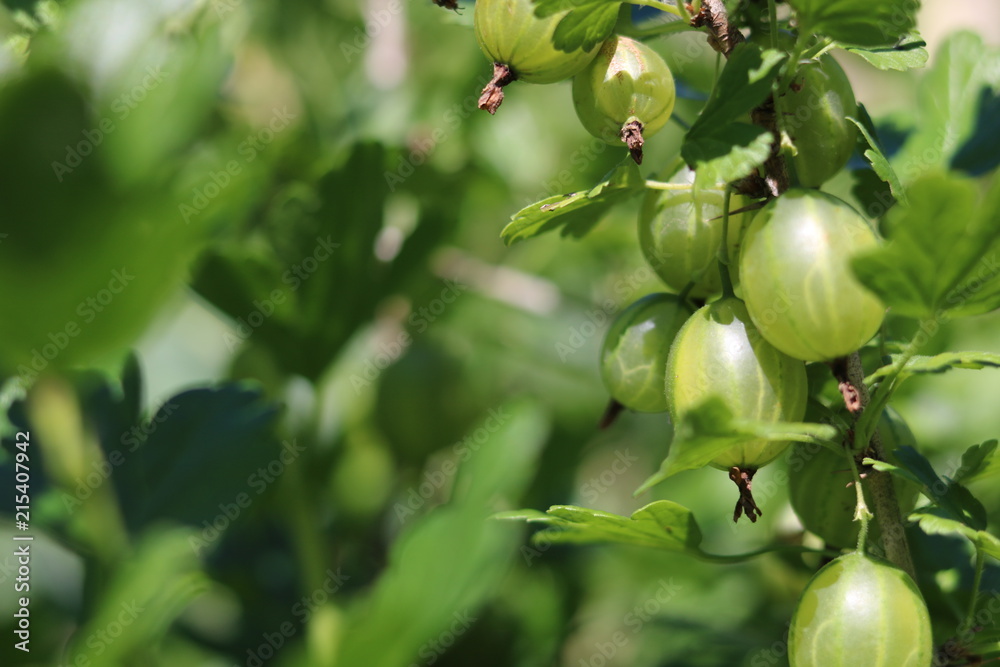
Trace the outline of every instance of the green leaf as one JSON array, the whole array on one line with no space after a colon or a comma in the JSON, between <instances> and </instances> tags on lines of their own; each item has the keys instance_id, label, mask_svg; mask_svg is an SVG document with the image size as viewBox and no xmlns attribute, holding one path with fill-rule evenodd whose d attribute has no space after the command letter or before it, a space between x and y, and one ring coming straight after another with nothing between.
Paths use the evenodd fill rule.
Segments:
<instances>
[{"instance_id":1,"label":"green leaf","mask_svg":"<svg viewBox=\"0 0 1000 667\"><path fill-rule=\"evenodd\" d=\"M219 503L231 503L242 493L253 500L269 486L255 472L275 461L285 465L295 465L303 447L292 440L280 445L271 430L279 414L278 406L265 400L258 389L235 383L219 387L190 390L169 398L148 423L156 427L141 446L136 436L135 462L127 461L125 465L136 465L128 471L133 481L141 483L142 495L133 502L122 503L129 529L136 533L151 522L168 519L198 527L206 520L210 523L220 512Z\"/></svg>"},{"instance_id":2,"label":"green leaf","mask_svg":"<svg viewBox=\"0 0 1000 667\"><path fill-rule=\"evenodd\" d=\"M863 154L881 180L889 185L892 194L896 200L906 202L905 192L896 174L884 153L884 149L878 139L874 125L864 105L858 104L858 111L859 119L847 118L859 128L861 135L868 146ZM887 210L888 206L883 205L883 210Z\"/></svg>"},{"instance_id":3,"label":"green leaf","mask_svg":"<svg viewBox=\"0 0 1000 667\"><path fill-rule=\"evenodd\" d=\"M981 90L976 126L963 145L955 152L950 165L952 169L962 170L973 176L981 176L995 169L1000 163L1000 125L995 121L1000 115L1000 85L993 83L997 90L985 85Z\"/></svg>"},{"instance_id":4,"label":"green leaf","mask_svg":"<svg viewBox=\"0 0 1000 667\"><path fill-rule=\"evenodd\" d=\"M922 486L920 479L906 468L899 467L887 462L865 457L862 462L867 465L880 472L886 472L913 483L918 486Z\"/></svg>"},{"instance_id":5,"label":"green leaf","mask_svg":"<svg viewBox=\"0 0 1000 667\"><path fill-rule=\"evenodd\" d=\"M977 475L987 470L998 445L998 441L994 439L986 441L981 444L971 446L962 454L962 462L959 468L955 473L953 479L957 483L964 483L975 479Z\"/></svg>"},{"instance_id":6,"label":"green leaf","mask_svg":"<svg viewBox=\"0 0 1000 667\"><path fill-rule=\"evenodd\" d=\"M141 335L164 302L175 296L185 281L188 263L201 246L204 229L182 223L174 197L160 181L145 180L123 184L113 176L121 165L113 158L110 143L125 128L103 135L110 120L99 116L80 82L42 65L43 61L5 82L0 97L0 155L18 157L0 161L0 181L3 185L3 220L0 241L0 284L19 284L17 289L0 290L0 311L9 315L0 319L0 372L29 377L37 372L107 363L124 355L131 344ZM170 172L170 165L157 165L157 173ZM32 317L13 317L13 313L30 313Z\"/></svg>"},{"instance_id":7,"label":"green leaf","mask_svg":"<svg viewBox=\"0 0 1000 667\"><path fill-rule=\"evenodd\" d=\"M954 481L939 477L927 459L915 449L906 445L894 450L901 467L909 471L924 488L922 492L943 512L950 518L960 522L977 531L986 527L986 511L982 504L962 485Z\"/></svg>"},{"instance_id":8,"label":"green leaf","mask_svg":"<svg viewBox=\"0 0 1000 667\"><path fill-rule=\"evenodd\" d=\"M338 156L341 161L311 182L292 182L268 195L262 211L243 217L243 227L221 238L204 254L194 280L194 289L232 319L237 333L225 335L230 350L245 341L266 348L282 372L300 374L315 381L361 325L373 318L380 302L390 293L415 298L414 292L427 284L427 258L458 225L460 200L449 193L462 182L459 176L442 174L429 163L415 169L403 155L394 155L378 144L360 143ZM382 220L392 192L412 197L417 212L414 228L392 261L382 261L373 250L382 226L370 222ZM357 282L364 275L363 289L346 289Z\"/></svg>"},{"instance_id":9,"label":"green leaf","mask_svg":"<svg viewBox=\"0 0 1000 667\"><path fill-rule=\"evenodd\" d=\"M824 34L840 42L870 47L895 43L914 29L919 0L789 0L789 4L794 8L797 21L803 34Z\"/></svg>"},{"instance_id":10,"label":"green leaf","mask_svg":"<svg viewBox=\"0 0 1000 667\"><path fill-rule=\"evenodd\" d=\"M908 69L924 67L929 57L926 48L926 42L920 38L918 33L914 32L903 36L895 45L866 48L857 46L844 46L846 50L859 56L880 70L891 70L904 71Z\"/></svg>"},{"instance_id":11,"label":"green leaf","mask_svg":"<svg viewBox=\"0 0 1000 667\"><path fill-rule=\"evenodd\" d=\"M958 352L948 352L932 356L914 355L899 374L901 380L917 374L943 373L955 368L970 369L976 370L991 367L1000 367L1000 353L971 351L962 351ZM871 374L865 381L870 384L880 380L890 374L892 366L902 355L891 355L889 364L881 367Z\"/></svg>"},{"instance_id":12,"label":"green leaf","mask_svg":"<svg viewBox=\"0 0 1000 667\"><path fill-rule=\"evenodd\" d=\"M898 314L919 318L939 318L945 310L955 314L979 314L1000 305L1000 269L996 247L1000 234L1000 225L995 224L1000 211L1000 181L982 204L977 204L978 185L969 179L933 174L921 177L909 187L908 204L893 206L883 222L888 243L853 258L854 271L863 284L874 292Z\"/></svg>"},{"instance_id":13,"label":"green leaf","mask_svg":"<svg viewBox=\"0 0 1000 667\"><path fill-rule=\"evenodd\" d=\"M531 541L538 547L561 543L581 544L594 543L612 543L644 547L684 554L707 561L732 563L745 561L769 551L786 550L786 546L775 544L750 553L730 555L716 555L701 550L702 533L693 513L687 508L672 501L658 500L638 509L629 517L577 506L553 506L545 513L530 509L502 513L495 518L526 521L546 525L545 529L536 533ZM812 551L802 548L795 550Z\"/></svg>"},{"instance_id":14,"label":"green leaf","mask_svg":"<svg viewBox=\"0 0 1000 667\"><path fill-rule=\"evenodd\" d=\"M976 548L995 559L1000 560L1000 539L984 530L976 530L960 522L948 517L938 508L926 509L922 508L908 515L910 519L917 521L921 529L926 533L930 535L938 534L943 535L960 535L972 541Z\"/></svg>"},{"instance_id":15,"label":"green leaf","mask_svg":"<svg viewBox=\"0 0 1000 667\"><path fill-rule=\"evenodd\" d=\"M584 236L596 224L610 207L644 191L644 181L636 165L630 158L626 158L600 183L590 190L550 197L535 203L517 212L500 234L507 245L562 227L562 235Z\"/></svg>"},{"instance_id":16,"label":"green leaf","mask_svg":"<svg viewBox=\"0 0 1000 667\"><path fill-rule=\"evenodd\" d=\"M690 510L674 502L662 500L647 505L633 513L629 518L602 511L573 506L553 506L542 517L528 518L529 522L543 523L552 527L535 534L533 540L536 544L610 542L650 547L702 557L704 553L700 550L702 535L699 526Z\"/></svg>"},{"instance_id":17,"label":"green leaf","mask_svg":"<svg viewBox=\"0 0 1000 667\"><path fill-rule=\"evenodd\" d=\"M762 102L771 92L772 84L778 69L788 56L782 52L770 49L763 50L758 45L745 42L735 48L726 62L710 98L689 131L689 136L721 126L740 118Z\"/></svg>"},{"instance_id":18,"label":"green leaf","mask_svg":"<svg viewBox=\"0 0 1000 667\"><path fill-rule=\"evenodd\" d=\"M604 41L610 34L616 24L621 2L614 0L537 0L535 14L542 18L570 10L560 21L553 35L552 42L557 49L568 52L580 49L587 51Z\"/></svg>"},{"instance_id":19,"label":"green leaf","mask_svg":"<svg viewBox=\"0 0 1000 667\"><path fill-rule=\"evenodd\" d=\"M734 419L732 414L721 398L713 396L681 417L677 425L668 455L662 463L659 471L647 479L636 491L637 495L677 473L706 466L713 459L735 445L754 440L813 442L829 441L836 437L838 431L833 426L822 424L786 422L759 422Z\"/></svg>"},{"instance_id":20,"label":"green leaf","mask_svg":"<svg viewBox=\"0 0 1000 667\"><path fill-rule=\"evenodd\" d=\"M521 494L535 472L536 458L547 438L547 419L530 404L501 409L501 425L461 466L453 487L456 491L450 503L418 518L412 518L391 548L388 567L367 594L347 612L337 664L391 667L422 660L421 647L459 621L463 633L478 616L477 608L499 587L515 556L521 533L497 522L486 521L498 499L509 501Z\"/></svg>"},{"instance_id":21,"label":"green leaf","mask_svg":"<svg viewBox=\"0 0 1000 667\"><path fill-rule=\"evenodd\" d=\"M697 187L709 187L712 183L728 182L748 176L768 158L774 135L762 128L741 123L733 123L696 138L682 147L682 155L687 163L695 165Z\"/></svg>"},{"instance_id":22,"label":"green leaf","mask_svg":"<svg viewBox=\"0 0 1000 667\"><path fill-rule=\"evenodd\" d=\"M952 34L937 51L933 65L920 82L916 106L917 116L915 128L901 149L893 158L893 163L904 182L913 181L928 170L947 168L955 155L975 131L984 87L1000 88L1000 50L988 48L979 35L966 31ZM995 125L994 119L990 119L990 124Z\"/></svg>"},{"instance_id":23,"label":"green leaf","mask_svg":"<svg viewBox=\"0 0 1000 667\"><path fill-rule=\"evenodd\" d=\"M113 577L98 599L94 613L88 614L87 623L78 631L66 658L66 664L116 665L132 663L149 664L156 646L160 644L176 618L184 611L190 601L209 588L208 578L200 571L200 564L189 544L190 531L173 529L168 531L156 530L146 533L127 560L112 569ZM94 641L95 637L106 636L109 628L121 627L123 619L127 619L127 630L111 641Z\"/></svg>"},{"instance_id":24,"label":"green leaf","mask_svg":"<svg viewBox=\"0 0 1000 667\"><path fill-rule=\"evenodd\" d=\"M737 46L726 63L713 92L698 118L687 133L681 148L682 155L688 164L695 166L699 184L713 185L719 182L726 182L747 176L767 158L774 136L761 128L740 122L750 110L757 106L770 94L773 81L787 54L774 50L763 50L755 44L744 43Z\"/></svg>"}]
</instances>

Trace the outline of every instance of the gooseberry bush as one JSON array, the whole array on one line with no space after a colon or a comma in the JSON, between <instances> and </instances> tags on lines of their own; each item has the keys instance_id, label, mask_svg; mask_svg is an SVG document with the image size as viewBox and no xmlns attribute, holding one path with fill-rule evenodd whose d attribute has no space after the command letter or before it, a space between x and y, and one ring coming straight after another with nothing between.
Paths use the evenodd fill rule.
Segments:
<instances>
[{"instance_id":1,"label":"gooseberry bush","mask_svg":"<svg viewBox=\"0 0 1000 667\"><path fill-rule=\"evenodd\" d=\"M610 429L624 411L663 413L664 463L639 487L636 496L686 471L709 466L725 471L736 486L734 519L754 522L770 508L752 494L757 470L787 454L790 504L805 530L800 544L777 544L750 554L723 555L704 552L694 509L664 499L651 502L627 517L570 505L502 513L500 518L540 524L535 543L617 542L684 553L696 558L736 562L771 551L800 553L819 569L803 590L781 653L795 666L828 665L912 666L976 664L1000 658L1000 624L978 591L987 560L1000 558L1000 539L987 530L986 511L966 485L990 474L996 440L967 445L958 474L940 475L920 452L919 439L890 405L901 385L924 374L1000 366L996 353L938 350L930 341L942 323L1000 308L1000 282L993 256L1000 247L1000 181L992 176L999 159L996 141L978 134L961 146L948 139L958 124L984 125L975 108L1000 90L1000 58L967 33L953 37L924 81L925 124L889 150L834 55L848 51L880 71L923 67L929 58L915 26L916 0L809 0L670 3L648 0L631 3L661 10L660 18L638 20L629 3L593 0L478 0L475 5L475 38L495 70L479 107L497 113L503 85L572 79L572 101L582 126L595 137L624 150L619 165L591 189L547 198L516 212L501 235L509 245L558 228L564 236L582 238L614 207L640 197L637 242L664 289L626 306L607 330L598 365L611 400L600 426ZM909 543L923 535L953 535L967 539L975 566L971 594L950 600L953 615L931 614L924 599L943 597L931 572L915 567ZM719 58L711 93L694 117L681 117L674 108L681 91L664 57L674 35L701 32ZM662 165L643 162L643 149L670 120L685 129L678 155ZM774 664L766 655L751 664Z\"/></svg>"}]
</instances>

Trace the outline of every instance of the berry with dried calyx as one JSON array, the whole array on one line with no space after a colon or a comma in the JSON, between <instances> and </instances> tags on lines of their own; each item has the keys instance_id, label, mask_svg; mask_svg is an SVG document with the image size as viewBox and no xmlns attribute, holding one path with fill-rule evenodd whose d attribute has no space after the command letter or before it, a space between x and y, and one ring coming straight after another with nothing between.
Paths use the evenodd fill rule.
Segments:
<instances>
[{"instance_id":1,"label":"berry with dried calyx","mask_svg":"<svg viewBox=\"0 0 1000 667\"><path fill-rule=\"evenodd\" d=\"M626 144L635 163L641 163L643 141L663 127L669 119L674 107L676 94L674 80L668 65L656 52L644 44L622 36L615 36L602 45L597 55L589 65L574 77L573 86L574 105L581 123L593 135L614 146L619 140Z\"/></svg>"}]
</instances>

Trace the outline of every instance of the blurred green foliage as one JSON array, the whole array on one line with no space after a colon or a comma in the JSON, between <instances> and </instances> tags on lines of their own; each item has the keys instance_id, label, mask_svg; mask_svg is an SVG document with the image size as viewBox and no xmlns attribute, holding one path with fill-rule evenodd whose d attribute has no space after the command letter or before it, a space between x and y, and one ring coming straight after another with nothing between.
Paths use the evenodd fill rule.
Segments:
<instances>
[{"instance_id":1,"label":"blurred green foliage","mask_svg":"<svg viewBox=\"0 0 1000 667\"><path fill-rule=\"evenodd\" d=\"M0 555L3 665L504 665L784 665L784 633L794 602L819 560L790 551L724 566L639 547L579 547L530 543L524 526L487 519L495 511L573 503L627 516L655 499L693 508L707 554L741 554L774 542L799 544L801 532L787 504L783 461L761 472L754 485L765 514L755 525L730 523L734 489L718 470L691 470L637 499L631 492L659 467L672 437L665 415L624 414L611 430L595 429L607 401L596 370L601 338L613 313L661 287L635 244L636 200L617 206L582 240L546 236L506 248L499 235L511 215L538 200L593 187L618 164L624 152L593 139L575 122L567 85L514 85L496 118L474 109L489 70L471 35L471 5L454 14L427 2L312 0L281 4L253 0L7 2L0 14L0 362L2 538L14 544L16 432L30 431L31 653L14 648L17 564L12 548ZM995 377L989 369L915 377L893 402L915 431L922 452L949 474L965 448L1000 433ZM956 626L972 584L969 546L959 538L912 532L923 589L941 634ZM686 34L650 42L670 63L682 87L675 115L690 125L712 87L717 59L702 37ZM1000 349L994 314L940 325L925 350ZM667 166L680 150L684 130L673 123L647 144L645 164ZM970 482L995 529L1000 505L995 465ZM832 182L830 189L845 197L870 171ZM988 596L1000 592L997 571L988 567L983 584ZM963 133L985 131L974 113L961 121ZM838 395L821 368L813 371L827 397ZM912 334L912 322L890 318L888 329Z\"/></svg>"}]
</instances>

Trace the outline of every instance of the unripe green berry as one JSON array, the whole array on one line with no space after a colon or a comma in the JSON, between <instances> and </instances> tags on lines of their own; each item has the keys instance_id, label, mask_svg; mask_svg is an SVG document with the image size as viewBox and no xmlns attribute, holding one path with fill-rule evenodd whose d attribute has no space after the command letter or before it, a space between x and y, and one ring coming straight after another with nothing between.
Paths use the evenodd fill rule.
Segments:
<instances>
[{"instance_id":1,"label":"unripe green berry","mask_svg":"<svg viewBox=\"0 0 1000 667\"><path fill-rule=\"evenodd\" d=\"M840 65L827 53L817 60L801 65L790 88L776 99L779 127L795 147L795 155L791 161L801 187L819 187L844 167L855 147L857 128L848 118L857 116L857 105L850 82Z\"/></svg>"},{"instance_id":2,"label":"unripe green berry","mask_svg":"<svg viewBox=\"0 0 1000 667\"><path fill-rule=\"evenodd\" d=\"M478 107L494 114L503 100L503 87L515 80L541 84L553 83L573 76L591 61L597 51L597 46L586 51L579 49L569 52L561 51L554 46L552 39L557 26L569 10L543 18L537 17L534 12L536 6L529 0L476 0L474 14L474 31L481 50L494 65L494 79L484 88Z\"/></svg>"},{"instance_id":3,"label":"unripe green berry","mask_svg":"<svg viewBox=\"0 0 1000 667\"><path fill-rule=\"evenodd\" d=\"M574 77L573 86L574 105L581 122L591 134L613 145L620 140L626 143L634 160L641 164L643 139L659 131L669 120L675 101L675 84L669 67L660 55L644 44L622 36L616 36L604 42L597 55L587 67Z\"/></svg>"},{"instance_id":4,"label":"unripe green berry","mask_svg":"<svg viewBox=\"0 0 1000 667\"><path fill-rule=\"evenodd\" d=\"M807 378L804 363L780 352L763 339L752 323L743 303L735 298L726 298L700 308L678 332L668 358L665 389L670 414L675 423L687 412L698 406L711 396L719 397L736 419L767 422L798 421L804 416L807 398ZM753 522L761 511L754 503L749 484L757 469L773 460L785 450L790 442L756 439L735 445L713 459L711 465L728 471L742 492L733 517L736 521L744 510Z\"/></svg>"},{"instance_id":5,"label":"unripe green berry","mask_svg":"<svg viewBox=\"0 0 1000 667\"><path fill-rule=\"evenodd\" d=\"M645 296L624 309L614 320L604 340L601 355L601 373L602 379L612 398L628 408L641 412L663 412L667 410L664 388L667 357L675 335L693 311L674 295L660 293Z\"/></svg>"},{"instance_id":6,"label":"unripe green berry","mask_svg":"<svg viewBox=\"0 0 1000 667\"><path fill-rule=\"evenodd\" d=\"M810 581L803 592L792 619L789 634L789 663L793 667L930 667L933 656L933 641L928 609L919 590L909 575L894 565L855 552L839 557L822 568Z\"/></svg>"},{"instance_id":7,"label":"unripe green berry","mask_svg":"<svg viewBox=\"0 0 1000 667\"><path fill-rule=\"evenodd\" d=\"M878 240L870 226L850 205L831 195L817 191L797 189L789 191L768 203L754 218L743 238L740 261L741 290L751 317L763 336L773 345L788 355L807 361L825 361L849 354L867 342L878 331L884 316L885 306L854 277L850 264L852 255L877 245Z\"/></svg>"},{"instance_id":8,"label":"unripe green berry","mask_svg":"<svg viewBox=\"0 0 1000 667\"><path fill-rule=\"evenodd\" d=\"M696 197L693 190L648 190L639 217L638 229L641 249L647 260L667 286L679 293L687 288L689 283L694 283L689 293L691 297L702 298L720 293L722 289L718 260L722 237L724 192L721 187L700 190ZM729 274L734 284L738 282L738 261L741 232L750 219L750 214L729 215L728 242ZM685 166L670 179L671 184L694 184L694 172ZM730 211L745 207L747 202L743 197L735 194L730 197Z\"/></svg>"}]
</instances>

